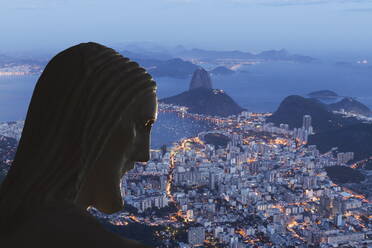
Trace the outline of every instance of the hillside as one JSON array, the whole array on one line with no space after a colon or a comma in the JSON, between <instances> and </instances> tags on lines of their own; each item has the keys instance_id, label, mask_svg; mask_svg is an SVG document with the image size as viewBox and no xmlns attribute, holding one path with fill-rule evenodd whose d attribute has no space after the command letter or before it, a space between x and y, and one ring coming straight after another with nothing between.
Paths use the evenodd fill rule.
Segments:
<instances>
[{"instance_id":1,"label":"hillside","mask_svg":"<svg viewBox=\"0 0 372 248\"><path fill-rule=\"evenodd\" d=\"M372 156L372 124L359 123L361 124L350 125L346 127L321 133L316 134L309 137L309 145L316 145L320 152L324 153L328 151L333 147L338 147L338 152L354 152L355 160L361 160Z\"/></svg>"},{"instance_id":2,"label":"hillside","mask_svg":"<svg viewBox=\"0 0 372 248\"><path fill-rule=\"evenodd\" d=\"M201 87L195 89L181 93L181 94L160 100L160 102L188 107L188 112L193 113L209 115L214 116L219 116L226 117L230 115L235 115L240 113L245 110L239 106L231 97L227 95L224 91L215 89L209 89Z\"/></svg>"},{"instance_id":3,"label":"hillside","mask_svg":"<svg viewBox=\"0 0 372 248\"><path fill-rule=\"evenodd\" d=\"M328 110L326 105L315 99L307 98L302 97L297 95L292 95L285 98L281 103L276 111L268 118L267 122L272 122L277 126L282 123L286 123L292 128L297 128L302 127L303 117L305 115L310 115L312 118L312 125L315 132L322 132L339 128L349 125L359 123L356 119L350 118L342 118L341 116L334 114Z\"/></svg>"},{"instance_id":4,"label":"hillside","mask_svg":"<svg viewBox=\"0 0 372 248\"><path fill-rule=\"evenodd\" d=\"M347 98L344 98L340 101L336 103L330 104L328 106L330 110L341 111L339 110L343 109L347 112L351 112L359 114L368 116L372 114L371 110L365 105L362 103L350 97L345 97Z\"/></svg>"},{"instance_id":5,"label":"hillside","mask_svg":"<svg viewBox=\"0 0 372 248\"><path fill-rule=\"evenodd\" d=\"M359 183L364 180L365 177L357 170L348 167L342 166L333 166L329 167L324 168L326 169L327 174L331 179L333 182L338 183Z\"/></svg>"},{"instance_id":6,"label":"hillside","mask_svg":"<svg viewBox=\"0 0 372 248\"><path fill-rule=\"evenodd\" d=\"M214 145L217 148L226 148L227 145L230 140L230 138L222 134L218 133L209 133L205 135L204 138L205 143Z\"/></svg>"}]
</instances>

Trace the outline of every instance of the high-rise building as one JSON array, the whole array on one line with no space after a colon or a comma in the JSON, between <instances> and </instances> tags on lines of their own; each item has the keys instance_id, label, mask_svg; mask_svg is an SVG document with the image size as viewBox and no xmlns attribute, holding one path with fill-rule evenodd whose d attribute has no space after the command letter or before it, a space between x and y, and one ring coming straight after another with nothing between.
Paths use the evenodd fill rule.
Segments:
<instances>
[{"instance_id":1,"label":"high-rise building","mask_svg":"<svg viewBox=\"0 0 372 248\"><path fill-rule=\"evenodd\" d=\"M160 187L161 191L165 191L166 189L167 178L163 175L159 177L160 183Z\"/></svg>"},{"instance_id":2,"label":"high-rise building","mask_svg":"<svg viewBox=\"0 0 372 248\"><path fill-rule=\"evenodd\" d=\"M187 210L186 215L187 215L187 219L190 221L193 221L194 217L193 211L194 210L191 209Z\"/></svg>"},{"instance_id":3,"label":"high-rise building","mask_svg":"<svg viewBox=\"0 0 372 248\"><path fill-rule=\"evenodd\" d=\"M338 164L345 164L351 160L355 159L354 158L354 153L352 152L347 152L345 153L339 153L337 154L337 158Z\"/></svg>"},{"instance_id":4,"label":"high-rise building","mask_svg":"<svg viewBox=\"0 0 372 248\"><path fill-rule=\"evenodd\" d=\"M310 115L304 115L303 118L303 129L307 131L309 134L311 130L312 129L311 124L312 119Z\"/></svg>"},{"instance_id":5,"label":"high-rise building","mask_svg":"<svg viewBox=\"0 0 372 248\"><path fill-rule=\"evenodd\" d=\"M338 227L343 226L343 215L341 214L339 214L335 216L335 222Z\"/></svg>"},{"instance_id":6,"label":"high-rise building","mask_svg":"<svg viewBox=\"0 0 372 248\"><path fill-rule=\"evenodd\" d=\"M229 248L238 248L238 237L236 236L232 236L234 237L230 237L230 241Z\"/></svg>"},{"instance_id":7,"label":"high-rise building","mask_svg":"<svg viewBox=\"0 0 372 248\"><path fill-rule=\"evenodd\" d=\"M216 182L215 178L215 174L211 172L209 174L209 182L210 190L215 190L215 180Z\"/></svg>"}]
</instances>

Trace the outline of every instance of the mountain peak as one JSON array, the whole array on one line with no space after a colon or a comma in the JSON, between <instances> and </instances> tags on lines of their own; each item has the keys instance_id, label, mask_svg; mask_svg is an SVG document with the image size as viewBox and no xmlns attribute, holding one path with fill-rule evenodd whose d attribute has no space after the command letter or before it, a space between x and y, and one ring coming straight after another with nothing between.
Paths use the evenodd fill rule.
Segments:
<instances>
[{"instance_id":1,"label":"mountain peak","mask_svg":"<svg viewBox=\"0 0 372 248\"><path fill-rule=\"evenodd\" d=\"M202 87L202 88L211 89L212 89L212 82L209 74L206 70L202 68L198 68L193 74L190 84L189 90L191 90Z\"/></svg>"},{"instance_id":2,"label":"mountain peak","mask_svg":"<svg viewBox=\"0 0 372 248\"><path fill-rule=\"evenodd\" d=\"M178 95L163 99L159 101L168 104L173 104L187 107L190 113L194 113L207 115L214 116L221 116L225 117L238 114L245 110L238 105L235 101L222 90L218 89L208 89L203 87L200 87L184 92Z\"/></svg>"}]
</instances>

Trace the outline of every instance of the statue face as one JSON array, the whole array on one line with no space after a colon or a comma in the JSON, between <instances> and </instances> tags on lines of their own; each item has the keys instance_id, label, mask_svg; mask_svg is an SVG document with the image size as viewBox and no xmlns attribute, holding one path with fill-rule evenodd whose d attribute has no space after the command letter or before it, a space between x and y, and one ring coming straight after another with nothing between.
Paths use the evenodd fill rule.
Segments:
<instances>
[{"instance_id":1,"label":"statue face","mask_svg":"<svg viewBox=\"0 0 372 248\"><path fill-rule=\"evenodd\" d=\"M147 162L151 156L149 155L150 149L150 137L152 125L156 121L157 117L157 107L158 109L157 101L155 93L150 93L145 95L143 99L138 100L134 103L132 111L133 120L130 126L124 124L124 128L130 131L132 140L131 147L128 147L128 153L127 158L122 160L127 162L122 167L122 174L133 168L135 162Z\"/></svg>"},{"instance_id":2,"label":"statue face","mask_svg":"<svg viewBox=\"0 0 372 248\"><path fill-rule=\"evenodd\" d=\"M122 121L115 127L95 165L93 165L87 175L87 180L80 192L77 202L85 207L92 206L106 213L113 213L119 211L123 208L123 202L121 197L120 182L123 175L129 170L133 168L135 162L145 162L149 160L150 146L150 139L151 127L157 117L157 101L155 92L151 92L137 99L130 107L129 111L131 114L122 117Z\"/></svg>"}]
</instances>

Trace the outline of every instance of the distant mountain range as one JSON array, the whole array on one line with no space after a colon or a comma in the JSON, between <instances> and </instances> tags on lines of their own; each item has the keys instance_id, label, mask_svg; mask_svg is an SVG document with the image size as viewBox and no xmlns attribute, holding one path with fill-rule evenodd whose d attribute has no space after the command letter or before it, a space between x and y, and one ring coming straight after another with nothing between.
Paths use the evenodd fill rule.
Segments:
<instances>
[{"instance_id":1,"label":"distant mountain range","mask_svg":"<svg viewBox=\"0 0 372 248\"><path fill-rule=\"evenodd\" d=\"M135 53L131 53L127 51L122 52L123 57L127 57L134 61L138 63L143 67L154 77L164 77L185 78L191 76L193 72L199 68L198 66L188 61L183 60L179 58L174 58L165 60L150 58L146 56L140 55Z\"/></svg>"},{"instance_id":2,"label":"distant mountain range","mask_svg":"<svg viewBox=\"0 0 372 248\"><path fill-rule=\"evenodd\" d=\"M233 59L250 60L255 59L255 60L278 61L288 61L304 63L308 63L316 61L316 59L309 56L300 55L294 54L290 54L286 49L264 51L260 53L255 54L248 52L243 52L238 50L228 51L220 51L206 50L194 48L190 50L184 49L177 52L177 56L184 58L191 58L203 60L229 59Z\"/></svg>"},{"instance_id":3,"label":"distant mountain range","mask_svg":"<svg viewBox=\"0 0 372 248\"><path fill-rule=\"evenodd\" d=\"M151 51L138 49L129 50L125 49L126 50L116 50L125 57L138 60L159 60L161 61L170 60L176 57L170 54L162 52Z\"/></svg>"},{"instance_id":4,"label":"distant mountain range","mask_svg":"<svg viewBox=\"0 0 372 248\"><path fill-rule=\"evenodd\" d=\"M132 45L125 48L116 49L123 55L137 62L148 70L153 77L166 77L185 78L190 76L199 66L189 61L202 60L212 62L221 61L225 60L229 61L233 59L240 60L281 61L287 61L305 63L316 61L314 58L307 56L291 54L285 49L264 51L256 54L236 50L232 51L218 51L198 49L186 49L181 46L174 49L162 49L152 50L144 49L139 46ZM42 56L38 59L34 54L35 59L31 59L29 55L14 57L0 54L0 66L7 64L21 65L23 64L45 66L51 57ZM227 75L235 72L223 66L218 66L210 72L215 75Z\"/></svg>"},{"instance_id":5,"label":"distant mountain range","mask_svg":"<svg viewBox=\"0 0 372 248\"><path fill-rule=\"evenodd\" d=\"M168 60L172 58L181 58L186 60L193 59L204 60L209 61L223 59L259 60L274 61L290 61L294 62L307 63L316 61L317 59L308 56L289 53L286 49L262 51L258 53L246 52L238 50L221 50L223 51L201 49L197 48L188 49L181 45L172 48L155 44L133 43L131 44L123 44L116 47L118 51L125 51L129 57L144 59L150 59Z\"/></svg>"},{"instance_id":6,"label":"distant mountain range","mask_svg":"<svg viewBox=\"0 0 372 248\"><path fill-rule=\"evenodd\" d=\"M213 116L221 116L225 117L231 115L235 115L240 113L245 110L239 106L235 101L222 90L212 88L212 82L210 78L209 73L203 69L199 68L194 73L192 79L190 83L190 90L177 95L160 100L160 102L182 106L188 107L188 112Z\"/></svg>"},{"instance_id":7,"label":"distant mountain range","mask_svg":"<svg viewBox=\"0 0 372 248\"><path fill-rule=\"evenodd\" d=\"M167 77L182 78L186 78L192 75L194 71L201 67L189 61L178 58L169 58L168 56L164 55L157 59L152 58L148 55L144 55L127 51L122 51L121 54L135 61L145 68L154 77ZM230 75L236 72L223 66L219 66L209 72L213 75ZM154 55L155 57L156 53L150 55Z\"/></svg>"},{"instance_id":8,"label":"distant mountain range","mask_svg":"<svg viewBox=\"0 0 372 248\"><path fill-rule=\"evenodd\" d=\"M130 43L117 43L112 46L118 51L129 51L136 54L136 58L147 58L166 60L179 57L185 59L190 59L190 58L207 60L224 59L256 59L276 61L306 62L304 63L316 61L317 59L307 56L289 53L286 49L272 50L268 50L256 53L237 50L211 50L196 48L192 48L190 49L180 45L173 47L166 46L149 42L134 42Z\"/></svg>"},{"instance_id":9,"label":"distant mountain range","mask_svg":"<svg viewBox=\"0 0 372 248\"><path fill-rule=\"evenodd\" d=\"M246 52L237 51L214 51L198 49L193 49L189 50L182 48L172 52L164 53L143 51L143 53L139 52L132 52L128 50L122 50L120 53L124 56L129 58L137 62L148 70L151 75L155 77L169 77L184 78L189 76L199 67L189 61L197 59L200 60L210 61L227 59L250 60L277 61L287 61L307 63L317 60L311 57L300 55L293 55L284 49L280 50L275 50L265 51L258 54L254 54ZM209 72L214 75L227 75L232 74L235 72L223 66L219 66Z\"/></svg>"}]
</instances>

